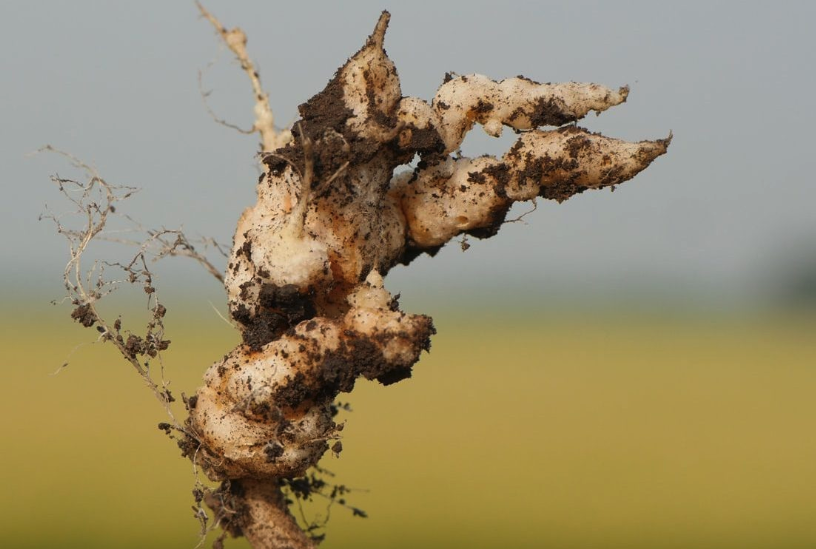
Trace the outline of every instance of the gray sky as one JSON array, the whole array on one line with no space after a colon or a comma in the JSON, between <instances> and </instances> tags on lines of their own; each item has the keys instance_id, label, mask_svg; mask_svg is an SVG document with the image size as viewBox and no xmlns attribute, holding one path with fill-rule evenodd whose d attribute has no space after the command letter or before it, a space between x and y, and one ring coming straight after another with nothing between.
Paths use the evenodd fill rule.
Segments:
<instances>
[{"instance_id":1,"label":"gray sky","mask_svg":"<svg viewBox=\"0 0 816 549\"><path fill-rule=\"evenodd\" d=\"M546 296L562 292L593 296L666 292L697 299L749 297L778 264L809 248L816 255L816 184L812 175L815 112L808 104L816 85L814 70L816 3L690 2L515 2L500 8L498 2L235 2L208 0L205 5L228 26L241 26L249 36L249 51L258 64L280 125L296 120L296 106L321 89L335 71L363 43L383 7L393 12L385 47L398 68L404 94L430 99L446 71L482 73L496 79L522 74L540 81L593 81L613 87L628 83L632 89L628 103L581 123L592 130L630 140L662 138L672 129L675 137L668 154L618 191L586 193L562 204L540 202L537 211L488 241L476 241L466 254L453 244L432 260L423 259L391 273L389 287L407 297L427 287L443 293L480 291ZM252 122L252 99L245 77L190 1L107 2L2 2L0 134L3 196L0 204L3 292L11 296L26 288L57 297L67 250L50 225L36 220L46 202L59 209L58 195L47 179L51 174L76 175L57 157L25 155L48 142L96 166L108 181L144 188L125 208L148 226L184 227L192 235L209 235L229 243L238 214L254 201L257 140L215 124L205 111L198 91L197 72L216 60L204 77L212 108L222 117L247 128ZM476 128L464 145L465 154L501 154L512 142L512 132L495 141ZM166 266L168 278L184 278L186 291L213 286L206 275L179 263Z\"/></svg>"}]
</instances>

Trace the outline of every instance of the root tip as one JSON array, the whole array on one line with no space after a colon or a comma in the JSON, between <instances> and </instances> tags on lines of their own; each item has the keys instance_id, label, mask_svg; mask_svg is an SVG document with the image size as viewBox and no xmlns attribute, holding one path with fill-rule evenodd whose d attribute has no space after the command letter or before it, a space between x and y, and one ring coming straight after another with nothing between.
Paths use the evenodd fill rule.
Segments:
<instances>
[{"instance_id":1,"label":"root tip","mask_svg":"<svg viewBox=\"0 0 816 549\"><path fill-rule=\"evenodd\" d=\"M374 30L369 38L368 43L376 46L382 49L384 42L384 38L390 19L390 13L385 9L381 14L375 26Z\"/></svg>"}]
</instances>

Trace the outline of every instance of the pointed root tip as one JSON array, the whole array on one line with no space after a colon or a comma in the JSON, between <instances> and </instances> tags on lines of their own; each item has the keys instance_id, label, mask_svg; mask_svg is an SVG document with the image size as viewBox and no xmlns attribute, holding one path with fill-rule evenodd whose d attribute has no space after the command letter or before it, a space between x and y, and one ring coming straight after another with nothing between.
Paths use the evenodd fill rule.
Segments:
<instances>
[{"instance_id":1,"label":"pointed root tip","mask_svg":"<svg viewBox=\"0 0 816 549\"><path fill-rule=\"evenodd\" d=\"M650 141L644 141L640 142L640 152L647 157L649 162L666 153L674 135L670 132L667 138Z\"/></svg>"},{"instance_id":2,"label":"pointed root tip","mask_svg":"<svg viewBox=\"0 0 816 549\"><path fill-rule=\"evenodd\" d=\"M204 6L200 1L196 0L195 3L200 13L200 15L208 19L212 22L214 18L212 15Z\"/></svg>"},{"instance_id":3,"label":"pointed root tip","mask_svg":"<svg viewBox=\"0 0 816 549\"><path fill-rule=\"evenodd\" d=\"M372 45L382 48L384 43L384 38L390 19L390 13L385 9L381 14L375 26L374 30L369 38L368 43Z\"/></svg>"},{"instance_id":4,"label":"pointed root tip","mask_svg":"<svg viewBox=\"0 0 816 549\"><path fill-rule=\"evenodd\" d=\"M653 143L659 147L657 147L660 151L658 155L664 154L667 150L673 138L673 133L671 130L666 138L654 141Z\"/></svg>"}]
</instances>

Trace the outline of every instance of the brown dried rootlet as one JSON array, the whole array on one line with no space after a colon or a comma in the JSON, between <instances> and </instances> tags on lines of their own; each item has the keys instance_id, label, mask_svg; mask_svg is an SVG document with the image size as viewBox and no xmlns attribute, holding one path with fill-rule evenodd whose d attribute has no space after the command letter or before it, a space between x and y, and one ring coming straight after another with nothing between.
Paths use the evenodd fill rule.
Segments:
<instances>
[{"instance_id":1,"label":"brown dried rootlet","mask_svg":"<svg viewBox=\"0 0 816 549\"><path fill-rule=\"evenodd\" d=\"M497 82L481 75L447 76L432 102L402 95L396 69L382 47L390 15L385 11L364 46L338 70L325 89L300 107L301 119L293 126L292 139L263 155L266 172L257 186L258 201L240 216L225 282L232 317L242 331L243 343L208 369L204 385L191 400L188 429L196 449L186 442L185 452L194 457L212 479L222 480L236 514L232 523L256 547L309 547L312 542L292 525L280 489L282 480L304 475L339 438L331 404L340 392L351 391L358 376L388 384L407 378L435 331L430 317L403 313L381 280L395 264L406 263L421 252L433 253L457 235L492 236L498 231L512 203L542 197L562 201L586 190L614 186L631 178L666 151L671 138L633 143L608 138L573 125L543 131L538 126L558 126L625 102L629 88L613 90L594 84L540 84L522 76ZM475 122L496 137L506 125L522 134L504 157L451 157ZM418 168L394 175L394 170L419 154Z\"/></svg>"}]
</instances>

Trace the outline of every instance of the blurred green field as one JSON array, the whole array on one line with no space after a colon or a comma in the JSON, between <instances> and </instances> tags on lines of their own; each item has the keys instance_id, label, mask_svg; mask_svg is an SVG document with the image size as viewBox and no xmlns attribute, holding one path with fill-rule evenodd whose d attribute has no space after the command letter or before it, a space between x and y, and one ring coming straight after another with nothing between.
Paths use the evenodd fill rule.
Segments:
<instances>
[{"instance_id":1,"label":"blurred green field","mask_svg":"<svg viewBox=\"0 0 816 549\"><path fill-rule=\"evenodd\" d=\"M438 333L431 352L416 366L414 378L385 389L362 381L351 396L342 457L323 460L340 482L365 490L351 494L350 501L370 514L365 520L334 507L324 548L544 547L563 548L816 548L816 321L784 315L755 318L686 316L674 318L609 312L535 316L497 310L465 315L435 314ZM89 345L77 349L60 375L50 376L79 343L92 340L95 333L71 324L64 308L58 317L2 315L5 390L0 405L3 438L0 519L2 547L191 548L197 544L197 525L191 511L192 469L155 425L165 417L133 372L108 347ZM167 316L171 345L166 358L175 393L192 393L205 367L230 349L237 337L205 305L181 318Z\"/></svg>"}]
</instances>

